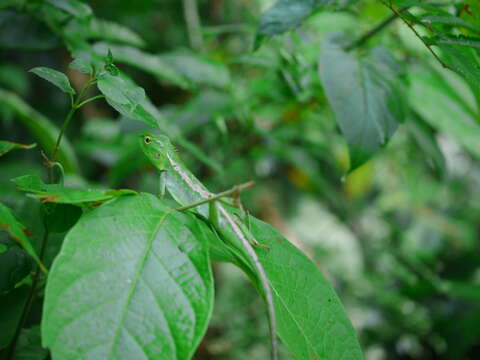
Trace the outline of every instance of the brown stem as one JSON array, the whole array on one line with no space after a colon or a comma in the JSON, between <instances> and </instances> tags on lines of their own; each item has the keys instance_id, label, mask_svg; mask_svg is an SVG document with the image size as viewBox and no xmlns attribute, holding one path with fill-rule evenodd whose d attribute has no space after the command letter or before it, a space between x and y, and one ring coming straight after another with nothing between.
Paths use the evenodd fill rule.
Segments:
<instances>
[{"instance_id":1,"label":"brown stem","mask_svg":"<svg viewBox=\"0 0 480 360\"><path fill-rule=\"evenodd\" d=\"M237 194L242 191L255 185L254 181L250 181L248 182L243 184L237 185L232 188L228 190L212 196L210 198L199 201L185 206L179 207L174 210L178 211L184 211L208 203L218 200L223 197L226 197L235 194Z\"/></svg>"}]
</instances>

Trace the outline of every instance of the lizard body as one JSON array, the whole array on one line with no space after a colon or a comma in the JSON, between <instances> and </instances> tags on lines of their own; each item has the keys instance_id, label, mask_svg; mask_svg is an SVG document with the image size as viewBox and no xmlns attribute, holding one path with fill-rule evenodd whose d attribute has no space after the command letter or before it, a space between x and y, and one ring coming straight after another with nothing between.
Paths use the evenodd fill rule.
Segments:
<instances>
[{"instance_id":1,"label":"lizard body","mask_svg":"<svg viewBox=\"0 0 480 360\"><path fill-rule=\"evenodd\" d=\"M152 163L160 172L160 193L162 197L166 188L173 198L182 206L187 206L211 198L216 195L209 191L184 165L168 137L161 135L142 135L141 144L142 150ZM212 213L211 205L215 206L217 221L213 221L214 228L226 242L242 249L257 275L264 294L268 312L272 350L272 359L277 360L276 316L271 288L265 271L254 249L250 243L249 238L256 242L254 237L235 215L233 211L223 206L219 200L211 204L198 205L194 210L207 219Z\"/></svg>"}]
</instances>

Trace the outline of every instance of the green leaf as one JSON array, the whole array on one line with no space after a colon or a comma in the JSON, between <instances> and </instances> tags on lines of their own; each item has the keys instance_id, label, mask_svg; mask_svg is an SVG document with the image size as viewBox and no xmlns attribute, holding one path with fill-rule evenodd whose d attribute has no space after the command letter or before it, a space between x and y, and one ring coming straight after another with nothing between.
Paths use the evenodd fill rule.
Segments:
<instances>
[{"instance_id":1,"label":"green leaf","mask_svg":"<svg viewBox=\"0 0 480 360\"><path fill-rule=\"evenodd\" d=\"M407 122L407 128L424 154L425 158L429 161L432 166L440 175L445 176L446 174L446 161L441 150L438 145L435 137L435 133L418 114L414 113L412 120Z\"/></svg>"},{"instance_id":2,"label":"green leaf","mask_svg":"<svg viewBox=\"0 0 480 360\"><path fill-rule=\"evenodd\" d=\"M314 264L301 252L271 226L259 220L252 217L251 230L255 238L261 243L267 245L270 249L258 249L257 253L269 279L274 299L279 335L283 343L296 359L363 359L362 352L352 325L340 301L332 287L322 274L318 267Z\"/></svg>"},{"instance_id":3,"label":"green leaf","mask_svg":"<svg viewBox=\"0 0 480 360\"><path fill-rule=\"evenodd\" d=\"M109 42L130 45L136 47L144 47L145 43L140 36L128 28L114 22L93 18L89 21L85 21L81 19L72 19L64 29L64 32L70 41L72 41L78 45L83 41L84 42L91 39L97 39L104 40ZM87 46L92 47L89 43Z\"/></svg>"},{"instance_id":4,"label":"green leaf","mask_svg":"<svg viewBox=\"0 0 480 360\"><path fill-rule=\"evenodd\" d=\"M97 84L99 89L105 96L108 103L122 115L130 119L143 122L152 127L158 127L155 114L150 111L148 101L144 90L122 74L115 76L108 73L105 74L99 79Z\"/></svg>"},{"instance_id":5,"label":"green leaf","mask_svg":"<svg viewBox=\"0 0 480 360\"><path fill-rule=\"evenodd\" d=\"M50 203L81 205L91 203L96 203L94 204L104 202L118 196L136 194L135 191L127 189L113 190L86 189L79 189L71 188L56 184L46 184L36 175L25 175L12 180L17 186L19 190L28 192L29 197L41 199L43 203L52 202Z\"/></svg>"},{"instance_id":6,"label":"green leaf","mask_svg":"<svg viewBox=\"0 0 480 360\"><path fill-rule=\"evenodd\" d=\"M377 152L386 145L395 132L399 124L404 118L405 89L402 80L402 70L384 49L375 49L370 59L357 60L351 55L342 50L343 49L331 39L322 43L319 72L328 99L335 113L337 121L342 133L348 142L350 155L350 172L367 161Z\"/></svg>"},{"instance_id":7,"label":"green leaf","mask_svg":"<svg viewBox=\"0 0 480 360\"><path fill-rule=\"evenodd\" d=\"M163 62L174 69L186 79L190 82L196 85L208 85L220 88L227 88L230 83L230 75L227 67L219 62L198 55L194 53L171 53L156 56Z\"/></svg>"},{"instance_id":8,"label":"green leaf","mask_svg":"<svg viewBox=\"0 0 480 360\"><path fill-rule=\"evenodd\" d=\"M423 119L433 127L453 139L467 150L473 155L480 159L480 148L479 144L480 134L480 126L476 121L474 116L464 104L449 93L451 90L441 77L428 68L421 71L416 71L410 74L411 91L410 92L410 102L412 107L421 115Z\"/></svg>"},{"instance_id":9,"label":"green leaf","mask_svg":"<svg viewBox=\"0 0 480 360\"><path fill-rule=\"evenodd\" d=\"M72 55L74 59L69 65L69 67L78 71L85 74L93 74L94 70L98 72L101 71L104 65L104 56L96 53L90 49L90 45L82 45L72 50Z\"/></svg>"},{"instance_id":10,"label":"green leaf","mask_svg":"<svg viewBox=\"0 0 480 360\"><path fill-rule=\"evenodd\" d=\"M14 360L42 360L48 357L48 350L41 347L41 342L40 325L35 325L30 328L25 328L21 331L17 345L15 351Z\"/></svg>"},{"instance_id":11,"label":"green leaf","mask_svg":"<svg viewBox=\"0 0 480 360\"><path fill-rule=\"evenodd\" d=\"M66 75L56 70L45 67L37 67L30 70L29 71L44 79L48 81L56 86L64 92L71 95L75 95L75 91L70 84L70 82Z\"/></svg>"},{"instance_id":12,"label":"green leaf","mask_svg":"<svg viewBox=\"0 0 480 360\"><path fill-rule=\"evenodd\" d=\"M285 32L296 28L301 25L303 21L315 11L317 7L324 6L333 1L334 0L325 0L321 1L313 0L277 0L274 5L262 14L258 28L255 43L255 48L258 48L265 37L269 37L281 34Z\"/></svg>"},{"instance_id":13,"label":"green leaf","mask_svg":"<svg viewBox=\"0 0 480 360\"><path fill-rule=\"evenodd\" d=\"M13 337L17 326L22 314L30 290L28 286L22 286L17 288L6 294L0 294L0 302L2 311L0 311L0 349L5 348L9 344Z\"/></svg>"},{"instance_id":14,"label":"green leaf","mask_svg":"<svg viewBox=\"0 0 480 360\"><path fill-rule=\"evenodd\" d=\"M57 8L62 10L76 17L81 18L86 18L92 16L92 10L88 5L83 2L76 0L46 0L46 2L52 5Z\"/></svg>"},{"instance_id":15,"label":"green leaf","mask_svg":"<svg viewBox=\"0 0 480 360\"><path fill-rule=\"evenodd\" d=\"M437 25L435 24L448 25L454 27L458 27L467 29L480 34L480 27L477 26L469 22L457 17L449 15L436 15L428 14L420 17L420 22L424 24L429 24Z\"/></svg>"},{"instance_id":16,"label":"green leaf","mask_svg":"<svg viewBox=\"0 0 480 360\"><path fill-rule=\"evenodd\" d=\"M119 70L113 63L114 60L113 55L110 49L108 49L108 51L107 55L105 59L105 69L110 75L115 76L119 75Z\"/></svg>"},{"instance_id":17,"label":"green leaf","mask_svg":"<svg viewBox=\"0 0 480 360\"><path fill-rule=\"evenodd\" d=\"M78 359L82 358L103 359L190 359L204 334L211 314L213 299L213 280L209 262L207 234L210 230L190 215L170 211L153 195L143 194L136 196L119 198L83 216L66 237L63 246L52 267L47 285L42 324L43 344L51 349L53 359Z\"/></svg>"},{"instance_id":18,"label":"green leaf","mask_svg":"<svg viewBox=\"0 0 480 360\"><path fill-rule=\"evenodd\" d=\"M112 64L114 60L113 57L113 55L110 49L109 48L106 58L106 64Z\"/></svg>"},{"instance_id":19,"label":"green leaf","mask_svg":"<svg viewBox=\"0 0 480 360\"><path fill-rule=\"evenodd\" d=\"M14 216L10 209L1 203L0 204L0 229L2 229L9 233L10 237L18 243L37 263L40 268L46 273L47 271L43 264L42 264L30 242L26 234L27 230L24 225L19 222Z\"/></svg>"},{"instance_id":20,"label":"green leaf","mask_svg":"<svg viewBox=\"0 0 480 360\"><path fill-rule=\"evenodd\" d=\"M0 294L13 290L18 283L30 274L33 263L29 255L22 249L15 245L8 247L6 251L0 252ZM0 245L5 246L4 244L0 243Z\"/></svg>"},{"instance_id":21,"label":"green leaf","mask_svg":"<svg viewBox=\"0 0 480 360\"><path fill-rule=\"evenodd\" d=\"M479 91L480 87L480 56L477 48L480 47L480 43L478 40L474 41L459 37L455 38L450 37L450 38L443 37L442 39L438 38L433 42L437 47L441 49L443 55L442 60L448 67L462 76L469 82L475 91Z\"/></svg>"},{"instance_id":22,"label":"green leaf","mask_svg":"<svg viewBox=\"0 0 480 360\"><path fill-rule=\"evenodd\" d=\"M127 46L119 46L109 45L102 43L95 44L95 51L100 54L105 54L108 48L115 54L115 58L118 63L124 63L130 65L147 72L157 77L162 80L166 80L182 88L190 88L191 86L190 82L170 64L166 62L159 56L147 53L133 47Z\"/></svg>"},{"instance_id":23,"label":"green leaf","mask_svg":"<svg viewBox=\"0 0 480 360\"><path fill-rule=\"evenodd\" d=\"M17 149L31 149L35 147L36 145L35 143L33 144L26 145L12 142L8 141L0 141L0 156L4 155L12 150Z\"/></svg>"},{"instance_id":24,"label":"green leaf","mask_svg":"<svg viewBox=\"0 0 480 360\"><path fill-rule=\"evenodd\" d=\"M90 24L89 32L87 36L88 38L99 39L130 45L136 47L141 47L145 46L145 42L138 34L134 32L130 29L119 24L114 22L93 18Z\"/></svg>"},{"instance_id":25,"label":"green leaf","mask_svg":"<svg viewBox=\"0 0 480 360\"><path fill-rule=\"evenodd\" d=\"M74 226L82 214L82 209L76 206L68 204L54 203L46 203L42 205L43 218L45 227L49 232L54 233L62 233L67 231Z\"/></svg>"},{"instance_id":26,"label":"green leaf","mask_svg":"<svg viewBox=\"0 0 480 360\"><path fill-rule=\"evenodd\" d=\"M480 39L463 36L448 36L437 36L424 39L431 44L443 45L441 44L450 45L456 45L474 48L480 49Z\"/></svg>"},{"instance_id":27,"label":"green leaf","mask_svg":"<svg viewBox=\"0 0 480 360\"><path fill-rule=\"evenodd\" d=\"M32 108L19 97L13 93L0 89L0 106L10 110L13 114L41 145L43 149L45 149L50 156L57 140L59 132L58 128L45 117ZM58 159L64 167L65 172L70 173L79 173L78 161L68 139L63 137L58 154Z\"/></svg>"}]
</instances>

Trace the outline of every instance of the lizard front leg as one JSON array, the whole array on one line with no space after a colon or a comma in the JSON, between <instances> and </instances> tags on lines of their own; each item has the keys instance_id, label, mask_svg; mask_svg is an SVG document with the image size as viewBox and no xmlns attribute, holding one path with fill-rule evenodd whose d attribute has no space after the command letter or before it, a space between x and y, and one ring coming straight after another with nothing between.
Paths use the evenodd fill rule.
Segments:
<instances>
[{"instance_id":1,"label":"lizard front leg","mask_svg":"<svg viewBox=\"0 0 480 360\"><path fill-rule=\"evenodd\" d=\"M160 170L159 187L159 195L160 199L163 199L164 196L166 191L167 173L167 170L162 170L161 172Z\"/></svg>"}]
</instances>

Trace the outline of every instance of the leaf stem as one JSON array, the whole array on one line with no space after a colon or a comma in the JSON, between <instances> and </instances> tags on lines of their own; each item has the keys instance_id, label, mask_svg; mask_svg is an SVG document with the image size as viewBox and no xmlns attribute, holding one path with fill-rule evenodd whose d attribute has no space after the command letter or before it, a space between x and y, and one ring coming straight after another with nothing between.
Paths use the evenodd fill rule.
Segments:
<instances>
[{"instance_id":1,"label":"leaf stem","mask_svg":"<svg viewBox=\"0 0 480 360\"><path fill-rule=\"evenodd\" d=\"M54 148L52 157L54 162L56 159L57 155L60 144L64 134L73 116L77 109L75 105L75 103L71 108L66 117L63 123L58 137Z\"/></svg>"},{"instance_id":2,"label":"leaf stem","mask_svg":"<svg viewBox=\"0 0 480 360\"><path fill-rule=\"evenodd\" d=\"M223 192L217 194L207 199L202 200L188 205L176 208L174 209L177 211L183 211L191 209L204 204L219 200L223 197L226 197L231 195L236 194L246 189L251 187L255 185L254 181L250 181L248 182L243 184L237 185L230 189Z\"/></svg>"},{"instance_id":3,"label":"leaf stem","mask_svg":"<svg viewBox=\"0 0 480 360\"><path fill-rule=\"evenodd\" d=\"M85 100L84 101L77 105L77 109L88 103L96 100L99 99L105 98L105 96L103 95L99 95L92 97Z\"/></svg>"},{"instance_id":4,"label":"leaf stem","mask_svg":"<svg viewBox=\"0 0 480 360\"><path fill-rule=\"evenodd\" d=\"M400 16L396 13L393 13L388 17L381 22L376 26L365 33L356 40L349 45L344 48L345 51L348 52L354 49L363 45L374 36L383 30L395 20ZM404 7L397 12L400 14L405 11L409 9L409 7Z\"/></svg>"}]
</instances>

